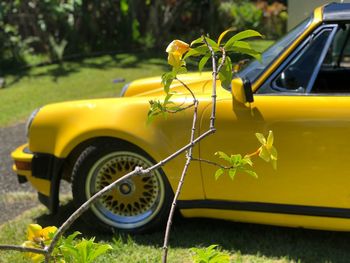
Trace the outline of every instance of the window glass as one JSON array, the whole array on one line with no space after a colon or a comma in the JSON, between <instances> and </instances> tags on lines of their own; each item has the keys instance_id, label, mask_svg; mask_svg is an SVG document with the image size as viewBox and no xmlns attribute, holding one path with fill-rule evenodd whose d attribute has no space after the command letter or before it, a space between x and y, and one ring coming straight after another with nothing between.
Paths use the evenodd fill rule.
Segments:
<instances>
[{"instance_id":1,"label":"window glass","mask_svg":"<svg viewBox=\"0 0 350 263\"><path fill-rule=\"evenodd\" d=\"M331 44L326 57L322 64L321 68L319 72L314 85L310 93L333 95L339 94L350 93L350 87L348 84L348 80L350 73L350 25L343 25L339 25L339 29L336 34Z\"/></svg>"},{"instance_id":2,"label":"window glass","mask_svg":"<svg viewBox=\"0 0 350 263\"><path fill-rule=\"evenodd\" d=\"M268 68L268 65L278 58L283 51L294 42L296 38L302 34L312 21L312 17L309 17L293 29L286 35L265 51L262 55L262 60L261 62L254 60L238 73L238 77L243 78L248 78L252 83L264 72L264 70Z\"/></svg>"},{"instance_id":3,"label":"window glass","mask_svg":"<svg viewBox=\"0 0 350 263\"><path fill-rule=\"evenodd\" d=\"M308 85L314 70L318 62L322 52L324 48L330 33L331 33L331 30L325 30L316 36L310 38L309 42L292 61L277 77L273 83L272 88L282 91L290 91L295 92L302 93L306 91Z\"/></svg>"},{"instance_id":4,"label":"window glass","mask_svg":"<svg viewBox=\"0 0 350 263\"><path fill-rule=\"evenodd\" d=\"M348 41L347 41L349 34L349 27L348 25L346 26L344 25L339 28L332 42L322 66L325 67L329 66L330 67L338 67L342 65L340 65L344 60L344 62L349 61L350 55L350 42Z\"/></svg>"}]
</instances>

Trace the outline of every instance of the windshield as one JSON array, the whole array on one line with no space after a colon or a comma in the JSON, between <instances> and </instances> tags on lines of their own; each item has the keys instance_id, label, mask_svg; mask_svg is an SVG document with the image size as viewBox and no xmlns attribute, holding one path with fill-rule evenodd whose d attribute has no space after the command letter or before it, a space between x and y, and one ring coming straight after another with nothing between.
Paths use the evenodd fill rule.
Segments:
<instances>
[{"instance_id":1,"label":"windshield","mask_svg":"<svg viewBox=\"0 0 350 263\"><path fill-rule=\"evenodd\" d=\"M312 17L309 17L293 29L286 35L265 51L262 55L262 60L261 62L254 60L236 75L241 78L248 78L252 82L256 81L259 76L260 76L270 63L272 63L295 39L301 35L308 26L312 20Z\"/></svg>"}]
</instances>

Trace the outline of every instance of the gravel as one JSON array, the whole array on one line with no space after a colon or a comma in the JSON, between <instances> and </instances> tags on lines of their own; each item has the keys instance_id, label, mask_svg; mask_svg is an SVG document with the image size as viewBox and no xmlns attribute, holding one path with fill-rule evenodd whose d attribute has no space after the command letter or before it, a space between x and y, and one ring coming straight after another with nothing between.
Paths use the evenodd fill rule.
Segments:
<instances>
[{"instance_id":1,"label":"gravel","mask_svg":"<svg viewBox=\"0 0 350 263\"><path fill-rule=\"evenodd\" d=\"M12 170L13 163L10 154L15 148L26 142L25 131L25 123L20 123L7 127L0 128L0 212L0 224L1 224L11 219L20 214L24 211L39 204L38 200L35 197L36 193L29 183L23 184L18 183L16 174Z\"/></svg>"},{"instance_id":2,"label":"gravel","mask_svg":"<svg viewBox=\"0 0 350 263\"><path fill-rule=\"evenodd\" d=\"M27 141L25 134L25 123L19 123L14 125L6 127L0 127L0 212L0 225L9 220L23 213L24 211L40 204L37 198L37 193L30 183L19 184L16 174L12 170L13 162L11 158L11 152ZM64 181L61 186L62 191L60 192L66 194L70 192L70 185Z\"/></svg>"},{"instance_id":3,"label":"gravel","mask_svg":"<svg viewBox=\"0 0 350 263\"><path fill-rule=\"evenodd\" d=\"M18 184L17 178L15 174L12 170L13 163L10 155L13 150L17 147L21 145L26 142L25 131L25 123L20 123L15 125L7 127L0 128L0 195L11 192L16 191L34 191L29 184Z\"/></svg>"}]
</instances>

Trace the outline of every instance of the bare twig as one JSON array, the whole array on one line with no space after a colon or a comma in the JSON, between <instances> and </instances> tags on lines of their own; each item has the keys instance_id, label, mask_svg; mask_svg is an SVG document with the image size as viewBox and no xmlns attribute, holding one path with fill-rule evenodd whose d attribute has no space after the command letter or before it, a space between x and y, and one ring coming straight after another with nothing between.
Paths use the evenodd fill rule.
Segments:
<instances>
[{"instance_id":1,"label":"bare twig","mask_svg":"<svg viewBox=\"0 0 350 263\"><path fill-rule=\"evenodd\" d=\"M168 247L170 231L171 229L173 217L175 211L177 200L179 196L182 189L186 174L191 161L192 155L192 151L194 144L194 139L196 127L197 120L198 106L198 102L195 98L194 94L192 93L193 94L195 106L194 107L193 119L190 139L190 143L193 145L189 148L187 155L186 156L186 162L179 181L177 189L175 193L170 212L168 218L165 234L164 238L162 262L165 263L167 262Z\"/></svg>"},{"instance_id":2,"label":"bare twig","mask_svg":"<svg viewBox=\"0 0 350 263\"><path fill-rule=\"evenodd\" d=\"M203 162L211 165L220 167L220 168L228 170L227 169L235 168L232 166L225 166L215 162L208 160L204 159L194 158L192 156L192 160L195 161Z\"/></svg>"},{"instance_id":3,"label":"bare twig","mask_svg":"<svg viewBox=\"0 0 350 263\"><path fill-rule=\"evenodd\" d=\"M170 231L172 223L173 216L175 211L177 200L181 192L188 169L192 159L192 153L193 145L189 150L186 156L186 162L181 176L179 182L173 201L169 215L166 229L165 234L163 248L163 253L162 262L165 263L167 262L168 247ZM216 64L215 52L206 40L204 35L203 40L209 49L211 53L212 58L213 76L212 103L212 110L210 120L210 126L208 131L212 130L215 131L216 104L216 81L217 75L220 71L222 67L225 62L226 56L224 49L222 50L223 52L222 61L217 69ZM193 118L192 131L191 133L190 144L194 145L194 136L197 118L197 114L198 102L196 99L194 94L188 86L184 83L181 80L177 79L185 88L189 90L193 97L195 102L195 108Z\"/></svg>"},{"instance_id":4,"label":"bare twig","mask_svg":"<svg viewBox=\"0 0 350 263\"><path fill-rule=\"evenodd\" d=\"M216 107L216 96L217 98L216 91L216 84L217 76L225 62L226 58L226 54L224 49L222 49L223 55L222 54L222 59L220 65L217 67L215 55L215 53L213 49L209 44L207 41L205 36L203 36L203 40L209 49L211 53L212 61L212 70L213 68L212 76L213 74L212 82L213 80L212 87L212 96L211 94L212 102L212 111L210 119L210 128L211 128L215 129L215 125Z\"/></svg>"},{"instance_id":5,"label":"bare twig","mask_svg":"<svg viewBox=\"0 0 350 263\"><path fill-rule=\"evenodd\" d=\"M15 245L0 245L0 250L13 250L23 252L30 252L40 254L44 254L44 255L48 253L49 252L45 249L35 248L21 246Z\"/></svg>"},{"instance_id":6,"label":"bare twig","mask_svg":"<svg viewBox=\"0 0 350 263\"><path fill-rule=\"evenodd\" d=\"M190 93L194 101L195 104L196 99L195 95L192 90L188 87L188 85L181 80L176 77L175 76L175 80L179 81Z\"/></svg>"},{"instance_id":7,"label":"bare twig","mask_svg":"<svg viewBox=\"0 0 350 263\"><path fill-rule=\"evenodd\" d=\"M194 106L196 104L192 103L190 104L185 107L174 110L167 110L165 111L172 114L177 113L181 111L183 111Z\"/></svg>"}]
</instances>

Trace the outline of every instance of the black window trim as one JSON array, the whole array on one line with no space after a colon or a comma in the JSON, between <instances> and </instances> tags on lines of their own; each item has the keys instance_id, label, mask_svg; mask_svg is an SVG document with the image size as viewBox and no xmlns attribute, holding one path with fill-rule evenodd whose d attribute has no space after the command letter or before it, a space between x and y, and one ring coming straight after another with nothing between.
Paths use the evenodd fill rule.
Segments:
<instances>
[{"instance_id":1,"label":"black window trim","mask_svg":"<svg viewBox=\"0 0 350 263\"><path fill-rule=\"evenodd\" d=\"M298 96L303 95L301 96L306 96L310 95L310 92L316 79L318 73L321 67L323 61L327 53L329 46L330 46L338 28L338 24L324 24L311 33L280 65L269 77L265 82L269 84L270 90L275 91L270 93L259 93L259 91L264 85L261 86L254 95L277 95ZM294 92L290 90L279 87L274 84L276 78L280 75L282 71L286 69L292 60L305 48L306 48L312 38L320 34L325 30L329 30L330 28L332 31L328 37L325 46L315 67L305 92L302 93L298 92Z\"/></svg>"}]
</instances>

